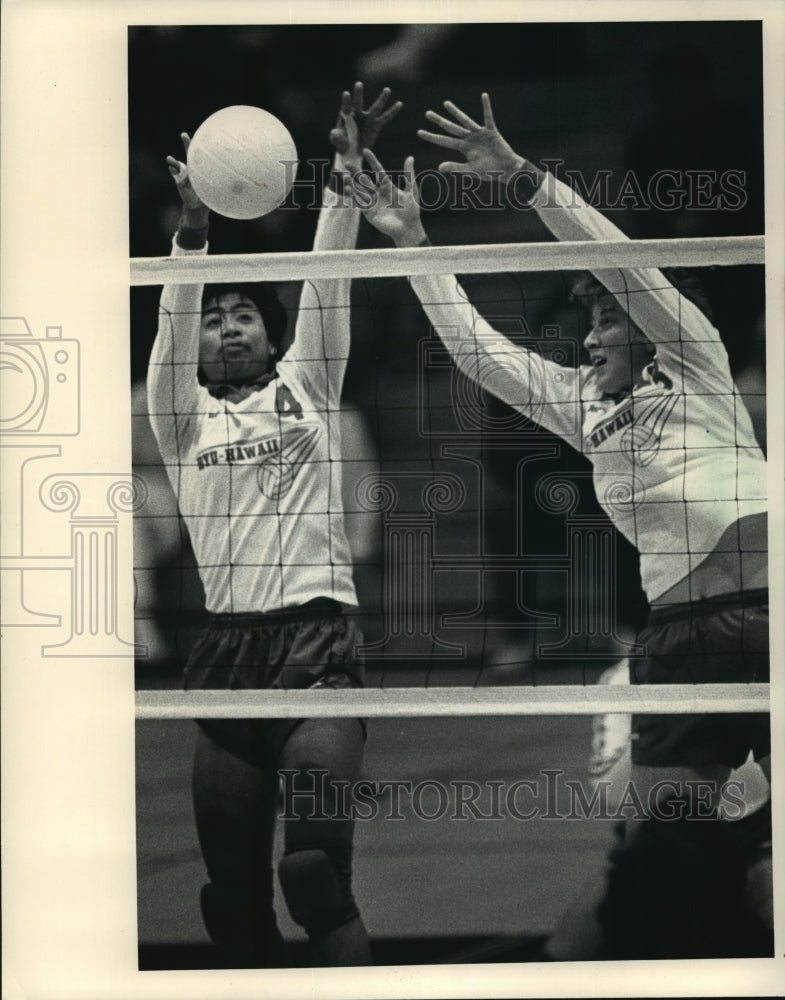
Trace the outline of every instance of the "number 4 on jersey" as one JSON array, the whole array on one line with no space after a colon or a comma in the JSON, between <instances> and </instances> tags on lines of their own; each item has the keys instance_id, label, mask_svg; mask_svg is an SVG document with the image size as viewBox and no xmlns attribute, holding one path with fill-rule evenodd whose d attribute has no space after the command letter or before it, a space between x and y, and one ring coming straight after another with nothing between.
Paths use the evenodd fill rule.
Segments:
<instances>
[{"instance_id":1,"label":"number 4 on jersey","mask_svg":"<svg viewBox=\"0 0 785 1000\"><path fill-rule=\"evenodd\" d=\"M286 385L280 382L277 384L276 399L276 410L280 413L293 416L297 419L304 419L302 409L299 403Z\"/></svg>"}]
</instances>

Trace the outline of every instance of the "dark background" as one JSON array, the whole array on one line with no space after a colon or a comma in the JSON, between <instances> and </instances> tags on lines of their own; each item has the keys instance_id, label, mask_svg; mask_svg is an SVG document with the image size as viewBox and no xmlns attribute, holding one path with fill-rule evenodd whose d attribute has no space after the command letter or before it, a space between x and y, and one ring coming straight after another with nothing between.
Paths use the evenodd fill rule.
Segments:
<instances>
[{"instance_id":1,"label":"dark background","mask_svg":"<svg viewBox=\"0 0 785 1000\"><path fill-rule=\"evenodd\" d=\"M229 104L261 105L279 116L293 135L301 160L299 179L311 177L309 162L332 157L327 140L342 90L363 78L369 97L388 84L406 106L377 144L384 165L396 169L413 152L419 171L433 169L447 154L416 138L425 111L449 99L479 118L481 90L490 91L499 129L516 150L535 162L556 158L591 181L598 171L610 171L609 190L617 193L628 170L643 184L658 170L744 171L745 206L736 211L690 207L675 212L623 203L606 212L632 238L753 234L764 232L761 23L736 21L562 24L376 25L133 27L129 32L130 252L132 256L166 255L180 205L164 162L167 153L181 156L180 131L194 132L207 115ZM438 516L433 529L437 555L473 552L478 529L485 552L541 554L543 570L516 577L508 571L486 574L480 610L466 629L441 623L439 637L466 648L458 661L432 659L418 646L407 660L370 660L371 675L385 684L467 683L500 683L559 678L578 683L619 655L645 610L634 552L617 537L617 639L599 646L586 636L569 636L560 660L543 662L536 646L561 640L567 596L566 575L546 568L566 545L565 512L546 514L531 499L541 475L581 473L579 516L603 518L593 498L585 461L561 444L554 457L519 466L522 454L557 441L520 420L502 437L488 432L472 438L473 455L483 470L485 493L481 502L476 467L443 451L468 439L449 420L454 375L448 364L425 377L431 433L424 433L417 395L419 351L432 330L404 278L354 281L351 354L345 385L345 400L356 412L357 460L387 472L453 473L467 484L467 499L460 510ZM137 519L137 618L151 654L138 666L141 684L174 682L200 615L201 594L190 553L172 508L144 414L143 376L155 332L159 288L131 289L132 371L135 387L134 437L136 470L156 481L155 497ZM745 391L763 444L765 423L762 267L722 267L701 272L739 386ZM477 308L506 330L517 326L539 340L543 324L557 325L574 355L588 328L568 296L570 274L461 275ZM210 236L212 253L308 250L318 214L304 188L295 190L290 205L252 223L213 217ZM461 211L442 208L423 213L434 244L514 242L553 239L531 211ZM368 641L383 635L383 540L379 523L359 546L356 570ZM471 613L479 601L477 572L440 573L434 597L436 613ZM526 627L526 609L555 614L561 625ZM280 287L281 297L293 316L300 288L294 283ZM388 245L364 222L359 247ZM484 399L490 422L509 416L498 401Z\"/></svg>"},{"instance_id":2,"label":"dark background","mask_svg":"<svg viewBox=\"0 0 785 1000\"><path fill-rule=\"evenodd\" d=\"M614 193L631 170L643 185L658 170L744 171L746 202L741 211L633 209L629 202L606 212L629 236L638 238L756 234L764 232L761 27L758 22L566 24L137 27L129 31L130 255L168 255L180 203L164 163L166 153L181 155L179 132L193 132L210 113L231 104L261 105L279 116L294 136L301 162L299 179L311 177L308 161L332 157L327 140L342 90L361 78L369 95L388 84L406 107L377 145L381 160L393 169L411 152L421 172L450 157L416 138L425 111L448 99L478 117L480 91L490 91L499 128L515 149L531 160L559 159L589 180L606 170ZM573 683L587 681L620 655L646 610L634 551L616 537L615 636L565 635L569 576L552 568L566 548L567 511L545 513L536 501L538 483L547 475L570 477L580 497L571 519L608 528L592 494L589 464L555 439L456 382L450 361L420 377L419 353L435 340L419 304L403 278L353 284L352 346L344 391L353 419L343 444L347 479L369 470L410 477L401 506L414 517L423 513L414 473L458 475L468 492L461 508L437 515L430 527L436 556L475 553L481 540L485 565L495 553L536 558L533 572L485 574L465 571L438 574L433 597L439 640L464 646L462 657L438 659L436 644L414 640L409 657L369 656L369 683L385 685ZM378 964L533 960L584 880L599 879L612 831L603 823L417 823L357 824L355 883ZM194 727L191 723L138 723L137 746L140 968L215 968L219 961L201 925L197 901L204 874L188 796ZM131 290L135 468L150 484L149 500L135 521L137 638L150 648L137 665L138 686L178 687L182 663L201 620L202 597L193 559L146 420L143 379L157 323L158 288ZM554 766L585 782L592 720L590 718L373 719L368 744L366 771L377 778L515 780ZM568 302L569 274L461 275L476 306L507 334L517 330L544 344L542 325L558 326L561 345L577 362L586 319ZM762 441L766 443L762 268L724 267L702 272L718 326ZM210 236L212 253L309 250L318 215L304 190L295 190L291 207L243 224L213 217ZM425 225L436 245L552 240L531 211L450 211L425 211ZM364 630L369 643L384 637L384 542L380 518L349 517ZM486 430L456 427L451 392L457 387L485 406ZM281 925L304 963L305 942L279 905ZM279 291L293 319L300 287L292 282ZM360 248L387 245L367 224L361 225ZM538 647L562 641L561 657L545 657ZM536 628L524 608L556 617ZM464 629L438 618L452 612L467 615ZM406 652L399 640L382 652ZM527 460L551 447L552 457ZM586 582L576 595L592 598Z\"/></svg>"}]
</instances>

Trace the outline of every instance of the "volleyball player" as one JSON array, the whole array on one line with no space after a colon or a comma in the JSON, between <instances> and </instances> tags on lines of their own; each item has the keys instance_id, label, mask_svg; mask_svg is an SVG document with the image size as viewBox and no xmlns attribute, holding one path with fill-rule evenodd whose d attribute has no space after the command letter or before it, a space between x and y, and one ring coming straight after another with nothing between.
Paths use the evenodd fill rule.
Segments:
<instances>
[{"instance_id":1,"label":"volleyball player","mask_svg":"<svg viewBox=\"0 0 785 1000\"><path fill-rule=\"evenodd\" d=\"M177 285L163 288L158 332L148 370L148 394L151 423L198 561L210 621L191 652L185 671L186 688L349 688L363 685L363 667L354 650L362 640L353 616L357 601L341 507L340 396L349 347L350 280L308 280L302 289L293 346L281 356L287 317L272 288L262 285ZM365 733L360 719L200 720L193 775L195 819L209 880L200 897L207 932L235 967L287 965L273 907L273 838L281 769L294 774L278 877L291 916L308 934L314 966L369 965L369 941L351 889L352 823L336 808L334 782L354 782L360 775ZM324 193L313 249L347 249L355 245L360 212L340 190L346 171L359 168L362 149L399 110L399 102L388 107L388 88L366 110L361 83L343 94L338 127L330 135L337 152L332 177ZM206 253L209 213L189 182L186 163L166 158L183 205L172 251L176 257Z\"/></svg>"},{"instance_id":2,"label":"volleyball player","mask_svg":"<svg viewBox=\"0 0 785 1000\"><path fill-rule=\"evenodd\" d=\"M480 317L453 276L412 276L411 285L460 370L520 412L554 432L591 461L597 499L615 525L639 550L642 583L651 608L648 625L638 637L647 655L632 665L634 683L750 682L768 680L767 518L765 461L754 436L750 418L733 383L725 349L707 314L655 268L596 269L576 290L589 305L591 328L583 343L589 361L576 369L558 365L506 339ZM631 778L644 805L656 800L647 820L628 823L623 847L614 853L600 915L607 957L634 958L713 956L738 953L741 903L749 845L738 842L749 827L715 821L723 783L752 750L769 776L769 717L764 714L634 715ZM442 131L417 133L422 139L462 154L466 161L440 164L443 172L469 172L502 184L528 185L532 208L556 237L565 240L622 240L625 235L567 186L514 152L496 127L488 95L482 95L482 126L448 101L449 118L431 111L425 116ZM356 178L355 191L369 221L403 248L428 243L418 204L413 158L405 161L403 189L396 191L375 155L365 155L373 173Z\"/></svg>"}]
</instances>

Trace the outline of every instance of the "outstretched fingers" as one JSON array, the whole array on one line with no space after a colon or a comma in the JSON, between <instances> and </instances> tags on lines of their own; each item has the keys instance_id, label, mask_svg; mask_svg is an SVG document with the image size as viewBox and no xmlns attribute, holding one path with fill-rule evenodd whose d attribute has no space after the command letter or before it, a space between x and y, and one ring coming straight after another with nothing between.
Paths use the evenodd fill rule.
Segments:
<instances>
[{"instance_id":1,"label":"outstretched fingers","mask_svg":"<svg viewBox=\"0 0 785 1000\"><path fill-rule=\"evenodd\" d=\"M365 95L363 83L359 81L354 84L351 92L347 90L342 93L338 120L330 134L330 142L341 155L349 154L353 155L358 146L371 145L376 139L380 131L397 116L403 106L402 101L397 101L387 108L391 93L390 87L384 87L377 97L367 109L364 107ZM357 132L352 132L353 125Z\"/></svg>"},{"instance_id":2,"label":"outstretched fingers","mask_svg":"<svg viewBox=\"0 0 785 1000\"><path fill-rule=\"evenodd\" d=\"M403 179L405 187L409 190L413 189L415 185L414 156L410 155L405 158L403 166Z\"/></svg>"},{"instance_id":3,"label":"outstretched fingers","mask_svg":"<svg viewBox=\"0 0 785 1000\"><path fill-rule=\"evenodd\" d=\"M376 114L381 112L389 99L391 92L390 87L384 87L377 97L367 109L368 114ZM362 88L362 83L358 85Z\"/></svg>"},{"instance_id":4,"label":"outstretched fingers","mask_svg":"<svg viewBox=\"0 0 785 1000\"><path fill-rule=\"evenodd\" d=\"M166 163L170 173L176 180L180 180L187 171L186 162L168 154L166 158ZM191 139L188 133L182 131L180 138L183 144L186 158L187 159L188 150L191 142Z\"/></svg>"},{"instance_id":5,"label":"outstretched fingers","mask_svg":"<svg viewBox=\"0 0 785 1000\"><path fill-rule=\"evenodd\" d=\"M460 137L464 137L469 134L469 129L446 118L433 111L429 110L425 112L425 117L431 122L441 127L444 131L453 136Z\"/></svg>"},{"instance_id":6,"label":"outstretched fingers","mask_svg":"<svg viewBox=\"0 0 785 1000\"><path fill-rule=\"evenodd\" d=\"M364 86L362 82L359 81L354 84L351 97L351 107L358 115L363 113L364 109Z\"/></svg>"},{"instance_id":7,"label":"outstretched fingers","mask_svg":"<svg viewBox=\"0 0 785 1000\"><path fill-rule=\"evenodd\" d=\"M351 113L347 114L341 114L343 136L345 137L346 151L350 148L356 150L358 146L359 128L357 121Z\"/></svg>"},{"instance_id":8,"label":"outstretched fingers","mask_svg":"<svg viewBox=\"0 0 785 1000\"><path fill-rule=\"evenodd\" d=\"M389 179L387 174L382 164L370 148L363 148L363 157L365 158L372 170L377 176L377 185L379 185L384 181Z\"/></svg>"},{"instance_id":9,"label":"outstretched fingers","mask_svg":"<svg viewBox=\"0 0 785 1000\"><path fill-rule=\"evenodd\" d=\"M395 102L392 106L379 115L377 120L380 125L385 126L394 118L395 118L403 106L403 104L400 100Z\"/></svg>"},{"instance_id":10,"label":"outstretched fingers","mask_svg":"<svg viewBox=\"0 0 785 1000\"><path fill-rule=\"evenodd\" d=\"M456 120L468 130L478 130L481 126L468 115L460 109L452 102L448 100L443 102L443 106L450 112Z\"/></svg>"},{"instance_id":11,"label":"outstretched fingers","mask_svg":"<svg viewBox=\"0 0 785 1000\"><path fill-rule=\"evenodd\" d=\"M475 168L467 162L445 161L438 165L439 172L447 174L452 173L476 173Z\"/></svg>"},{"instance_id":12,"label":"outstretched fingers","mask_svg":"<svg viewBox=\"0 0 785 1000\"><path fill-rule=\"evenodd\" d=\"M386 107L391 95L390 87L384 87L370 106L363 112L362 104L363 98L363 85L359 82L355 87L355 109L358 113L364 113L367 117L375 118L380 127L389 123L399 112L403 105L401 101L397 101L387 109ZM357 101L358 97L360 102L358 107Z\"/></svg>"},{"instance_id":13,"label":"outstretched fingers","mask_svg":"<svg viewBox=\"0 0 785 1000\"><path fill-rule=\"evenodd\" d=\"M438 133L434 133L421 129L417 131L418 137L435 145L446 148L460 150L463 148L464 142L462 138L447 136Z\"/></svg>"},{"instance_id":14,"label":"outstretched fingers","mask_svg":"<svg viewBox=\"0 0 785 1000\"><path fill-rule=\"evenodd\" d=\"M481 101L483 110L484 122L484 127L491 129L496 129L496 125L489 94L484 92L481 95Z\"/></svg>"},{"instance_id":15,"label":"outstretched fingers","mask_svg":"<svg viewBox=\"0 0 785 1000\"><path fill-rule=\"evenodd\" d=\"M346 181L347 187L356 205L362 210L366 210L372 207L377 202L378 196L378 189L370 175L366 173L359 173L354 175Z\"/></svg>"}]
</instances>

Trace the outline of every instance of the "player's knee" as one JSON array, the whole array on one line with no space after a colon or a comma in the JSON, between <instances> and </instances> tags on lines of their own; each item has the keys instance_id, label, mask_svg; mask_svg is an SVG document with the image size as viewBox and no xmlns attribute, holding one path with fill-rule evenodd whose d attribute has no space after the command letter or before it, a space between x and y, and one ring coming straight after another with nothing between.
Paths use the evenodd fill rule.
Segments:
<instances>
[{"instance_id":1,"label":"player's knee","mask_svg":"<svg viewBox=\"0 0 785 1000\"><path fill-rule=\"evenodd\" d=\"M283 893L292 919L309 933L323 932L342 925L357 915L358 911L352 895L350 881L347 875L340 871L328 853L320 849L304 849L287 854L280 860L278 872Z\"/></svg>"}]
</instances>

